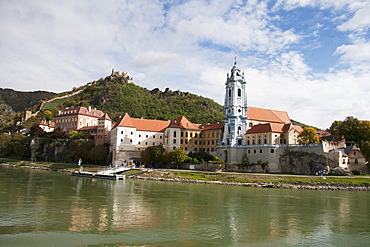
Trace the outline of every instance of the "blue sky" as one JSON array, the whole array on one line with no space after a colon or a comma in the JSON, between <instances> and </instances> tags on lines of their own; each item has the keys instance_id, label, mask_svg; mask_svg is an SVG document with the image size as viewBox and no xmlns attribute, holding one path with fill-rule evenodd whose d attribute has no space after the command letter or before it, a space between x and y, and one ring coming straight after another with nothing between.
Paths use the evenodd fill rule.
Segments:
<instances>
[{"instance_id":1,"label":"blue sky","mask_svg":"<svg viewBox=\"0 0 370 247\"><path fill-rule=\"evenodd\" d=\"M137 85L151 89L158 87L162 90L167 88L189 92L211 98L222 104L224 95L224 82L236 55L239 68L244 71L247 82L248 102L250 106L287 111L292 119L322 128L328 128L334 120L343 120L348 116L354 116L362 120L370 120L370 33L370 0L305 0L249 1L235 0L201 1L152 0L116 1L82 0L78 1L64 0L45 1L41 0L0 0L0 87L24 91L46 90L56 92L63 92L109 75L112 69L129 72Z\"/></svg>"}]
</instances>

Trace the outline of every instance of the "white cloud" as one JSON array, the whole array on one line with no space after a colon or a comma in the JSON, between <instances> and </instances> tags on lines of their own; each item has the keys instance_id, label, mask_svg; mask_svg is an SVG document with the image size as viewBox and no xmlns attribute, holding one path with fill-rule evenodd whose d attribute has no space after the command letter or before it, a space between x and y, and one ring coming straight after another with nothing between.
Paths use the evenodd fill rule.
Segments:
<instances>
[{"instance_id":1,"label":"white cloud","mask_svg":"<svg viewBox=\"0 0 370 247\"><path fill-rule=\"evenodd\" d=\"M370 10L370 3L360 3L356 2L349 6L350 11L351 10L356 9L356 11L353 17L338 27L340 31L361 31L369 28L370 26L370 14L369 16Z\"/></svg>"},{"instance_id":2,"label":"white cloud","mask_svg":"<svg viewBox=\"0 0 370 247\"><path fill-rule=\"evenodd\" d=\"M104 2L100 1L52 1L31 0L27 1L0 1L0 35L0 87L9 87L19 90L33 90L66 91L109 74L112 68L129 72L136 84L144 87L187 91L211 98L223 105L226 74L232 66L234 54L238 56L238 67L245 72L245 77L248 82L248 105L287 111L293 119L324 128L329 127L332 121L341 120L350 114L362 119L370 118L363 105L369 105L367 81L369 77L369 39L366 32L369 26L368 17L362 13L368 12L367 1L321 0L310 1L282 0L277 2L273 9L264 1L236 1L232 0L216 1L161 1L157 0L117 1ZM307 49L307 44L320 43L321 29L331 28L328 23L339 26L336 32L348 32L349 41L344 41L336 47L330 46L339 60L331 65L332 69L325 73L315 74L314 69L308 66L303 49ZM295 8L306 8L313 11L327 8L332 12L333 20L318 15L313 23L318 23L309 35L302 36L301 30L283 29L279 25L284 19L279 9L293 12ZM300 42L308 39L306 45ZM321 27L319 34L314 31Z\"/></svg>"},{"instance_id":3,"label":"white cloud","mask_svg":"<svg viewBox=\"0 0 370 247\"><path fill-rule=\"evenodd\" d=\"M354 65L360 65L364 63L370 64L370 41L368 41L360 40L360 41L353 43L355 44L347 45L342 45L337 48L335 52L335 54L341 55L340 59L341 59L342 63L346 63Z\"/></svg>"}]
</instances>

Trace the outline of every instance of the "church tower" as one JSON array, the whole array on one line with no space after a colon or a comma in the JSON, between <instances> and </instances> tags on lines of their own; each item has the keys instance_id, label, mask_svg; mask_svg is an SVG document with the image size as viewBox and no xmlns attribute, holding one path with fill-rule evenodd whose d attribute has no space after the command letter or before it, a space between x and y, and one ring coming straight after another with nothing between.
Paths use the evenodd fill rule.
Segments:
<instances>
[{"instance_id":1,"label":"church tower","mask_svg":"<svg viewBox=\"0 0 370 247\"><path fill-rule=\"evenodd\" d=\"M231 70L227 75L227 80L225 84L225 89L224 118L224 129L222 138L220 144L232 147L244 145L244 135L247 129L247 105L246 86L246 82L244 78L244 72L241 72L237 65L236 58L235 59L234 65Z\"/></svg>"}]
</instances>

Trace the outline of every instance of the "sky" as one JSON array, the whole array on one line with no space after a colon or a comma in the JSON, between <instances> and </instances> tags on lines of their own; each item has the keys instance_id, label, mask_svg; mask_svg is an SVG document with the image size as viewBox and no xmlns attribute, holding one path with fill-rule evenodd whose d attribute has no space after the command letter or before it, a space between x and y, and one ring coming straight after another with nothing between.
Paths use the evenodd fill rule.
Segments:
<instances>
[{"instance_id":1,"label":"sky","mask_svg":"<svg viewBox=\"0 0 370 247\"><path fill-rule=\"evenodd\" d=\"M239 68L244 71L247 84L248 106L287 111L291 119L323 129L329 128L334 120L343 120L348 116L353 116L361 120L370 120L370 0L247 0L83 0L55 0L51 1L37 0L0 0L0 87L23 91L45 90L59 93L108 76L112 70L129 72L137 85L150 89L158 88L163 91L167 88L192 93L212 99L223 105L227 74L232 68L235 56Z\"/></svg>"}]
</instances>

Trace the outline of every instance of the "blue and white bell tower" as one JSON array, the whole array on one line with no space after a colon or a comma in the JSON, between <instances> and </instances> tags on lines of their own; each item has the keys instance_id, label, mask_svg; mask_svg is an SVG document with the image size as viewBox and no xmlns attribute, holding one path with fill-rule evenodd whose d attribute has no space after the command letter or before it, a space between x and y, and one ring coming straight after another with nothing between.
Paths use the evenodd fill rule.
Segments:
<instances>
[{"instance_id":1,"label":"blue and white bell tower","mask_svg":"<svg viewBox=\"0 0 370 247\"><path fill-rule=\"evenodd\" d=\"M227 74L227 80L225 84L225 92L224 115L224 129L222 138L220 144L231 147L241 146L244 145L244 135L247 129L247 105L246 86L246 82L244 78L244 72L241 72L237 65L236 58L235 56L235 61L230 73Z\"/></svg>"}]
</instances>

